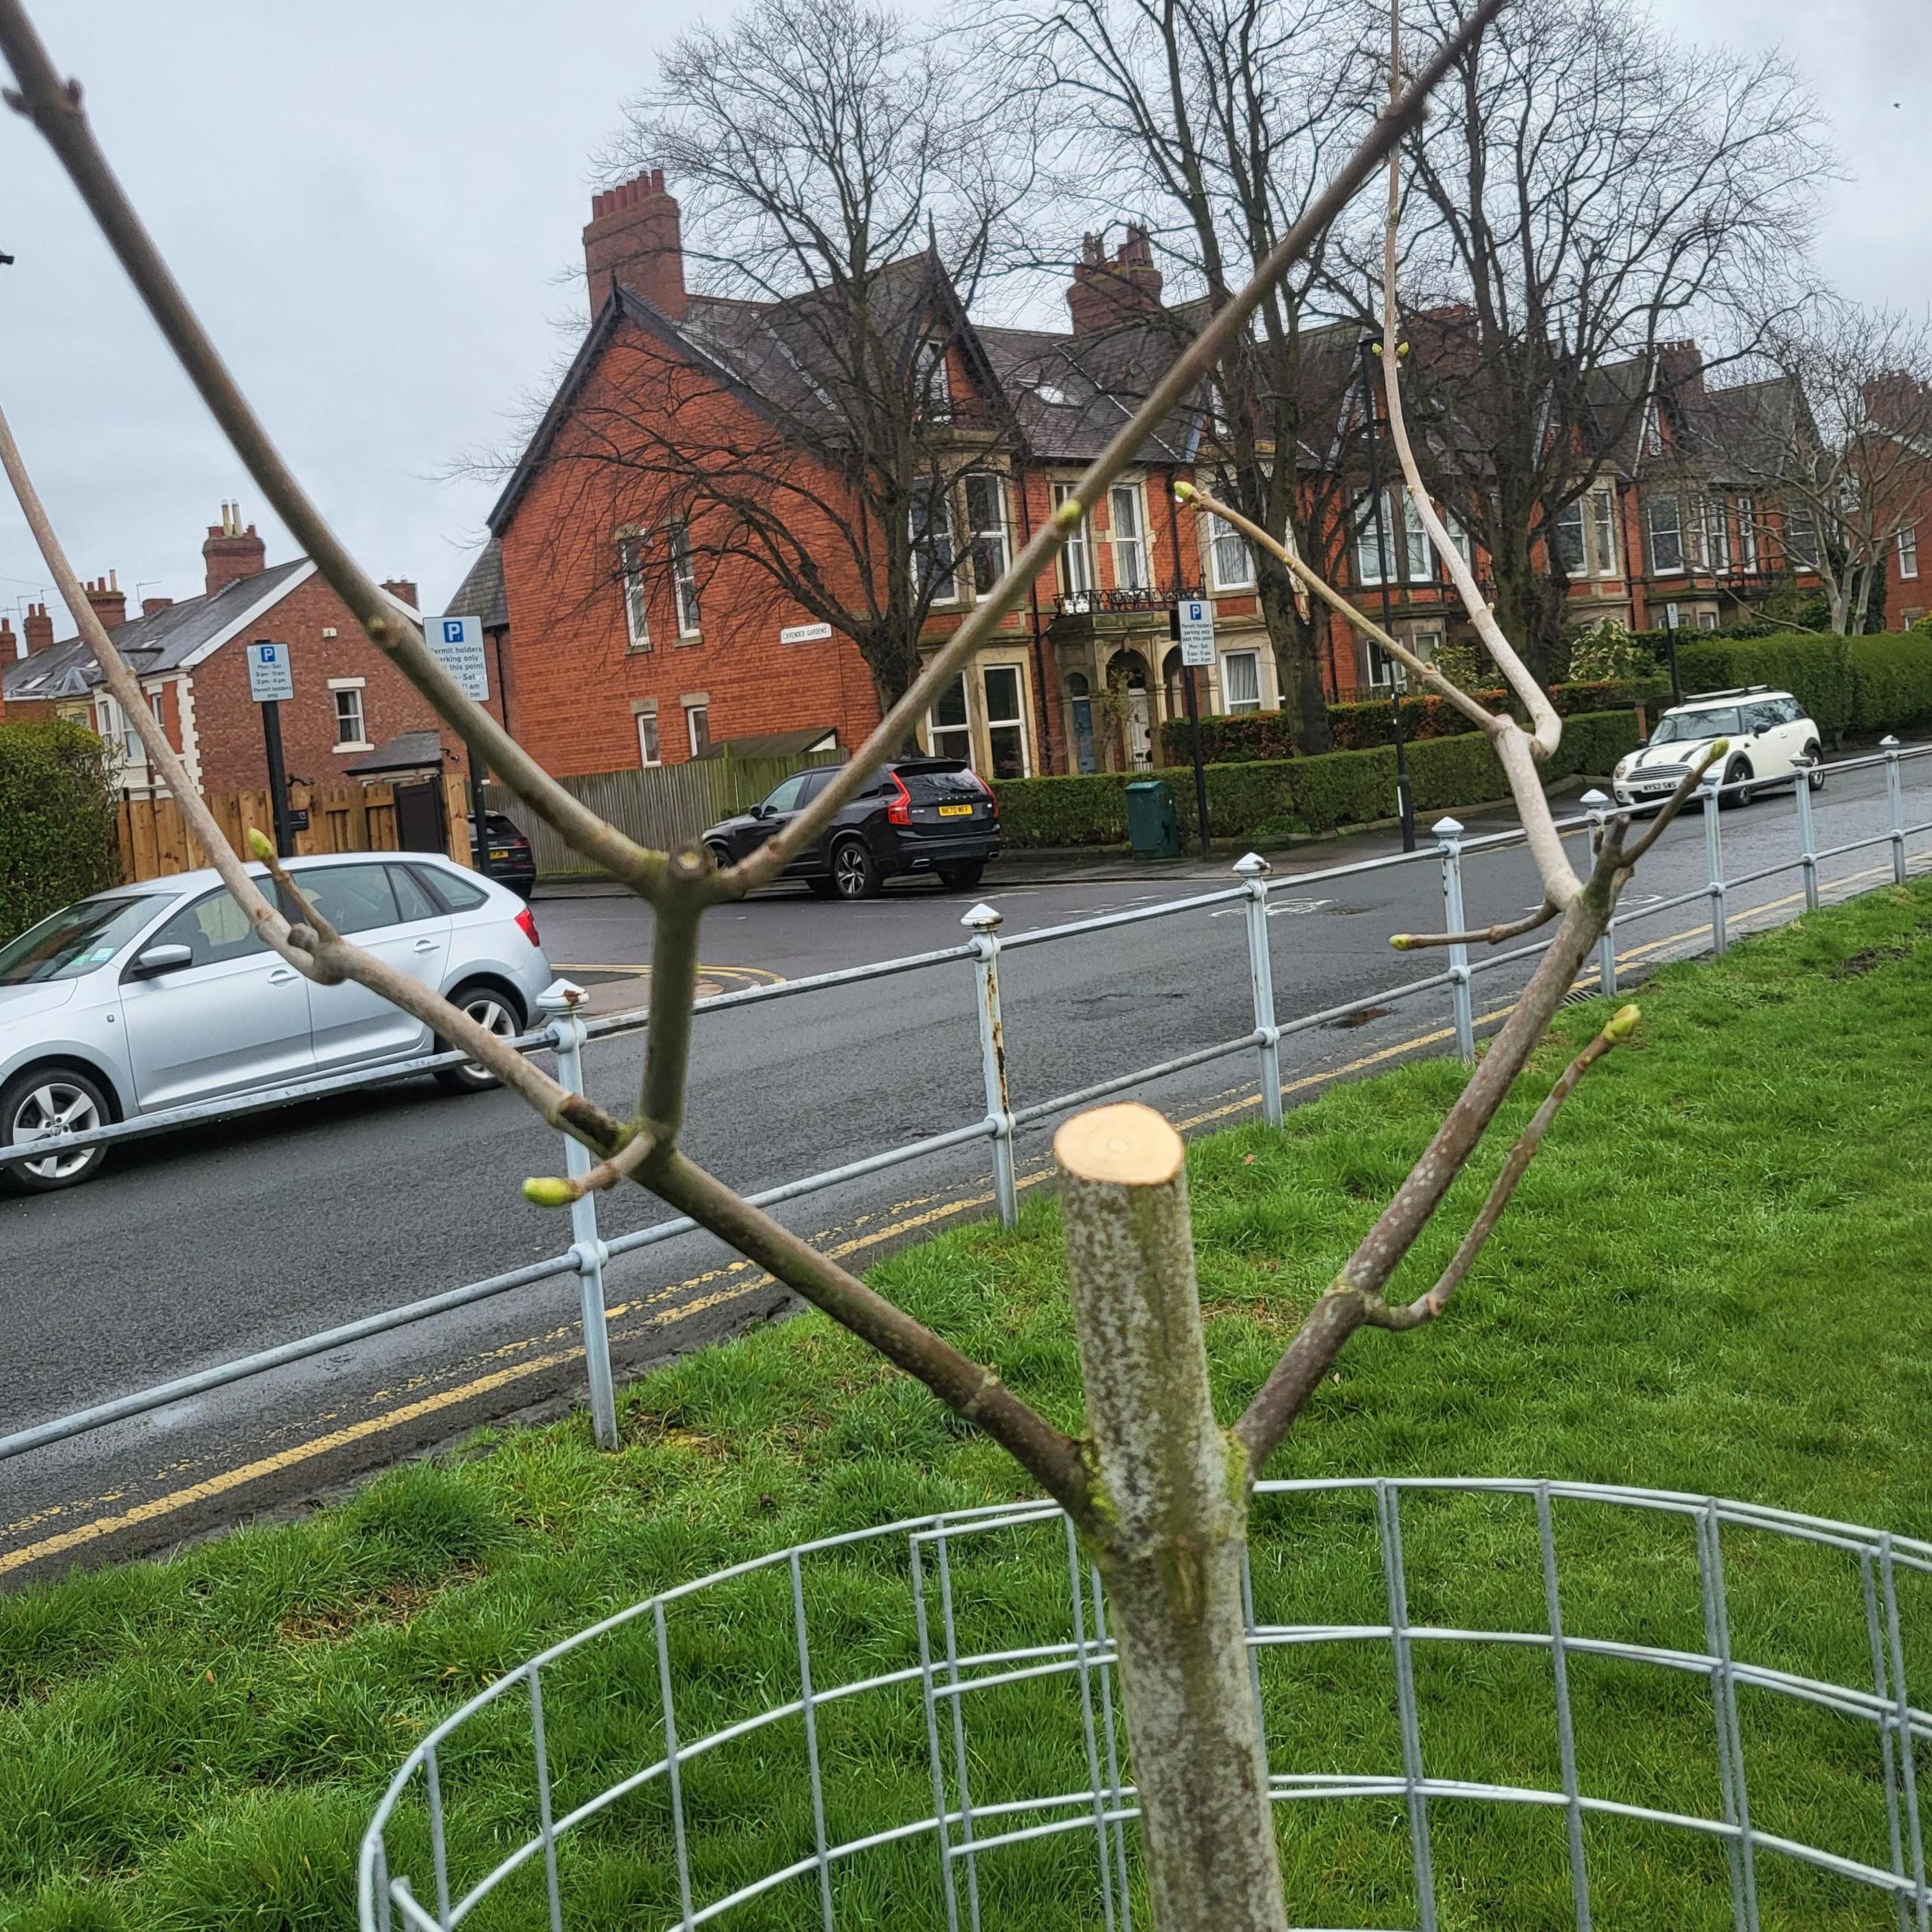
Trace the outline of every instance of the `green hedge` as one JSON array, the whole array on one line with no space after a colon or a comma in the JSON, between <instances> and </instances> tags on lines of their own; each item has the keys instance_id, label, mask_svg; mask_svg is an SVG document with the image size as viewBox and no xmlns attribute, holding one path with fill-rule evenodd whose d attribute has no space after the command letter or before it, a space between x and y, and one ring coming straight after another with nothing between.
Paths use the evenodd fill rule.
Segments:
<instances>
[{"instance_id":1,"label":"green hedge","mask_svg":"<svg viewBox=\"0 0 1932 1932\"><path fill-rule=\"evenodd\" d=\"M1858 637L1848 641L1851 680L1851 731L1863 735L1922 731L1932 726L1932 635L1911 634Z\"/></svg>"},{"instance_id":2,"label":"green hedge","mask_svg":"<svg viewBox=\"0 0 1932 1932\"><path fill-rule=\"evenodd\" d=\"M1381 747L1294 758L1212 764L1206 767L1211 823L1216 836L1230 838L1278 836L1294 828L1318 831L1392 817L1395 811L1395 752ZM996 782L1004 838L1008 846L1120 845L1127 841L1125 787L1144 774L1114 773ZM1472 732L1417 741L1407 752L1415 809L1423 814L1507 796L1507 785L1485 737ZM1638 743L1634 712L1620 711L1574 715L1566 722L1560 749L1546 774L1552 780L1583 773L1602 775ZM1195 834L1194 790L1186 767L1171 767L1161 774L1173 789L1184 838Z\"/></svg>"},{"instance_id":3,"label":"green hedge","mask_svg":"<svg viewBox=\"0 0 1932 1932\"><path fill-rule=\"evenodd\" d=\"M119 865L113 768L102 741L84 727L60 720L0 724L0 943L5 943L64 904L118 881Z\"/></svg>"},{"instance_id":4,"label":"green hedge","mask_svg":"<svg viewBox=\"0 0 1932 1932\"><path fill-rule=\"evenodd\" d=\"M1234 715L1211 715L1200 720L1204 761L1217 764L1285 758L1296 755L1292 731L1284 712L1270 712ZM1552 700L1560 715L1602 711L1642 701L1653 705L1668 691L1667 681L1561 684L1549 688ZM1365 749L1393 743L1393 709L1386 699L1331 705L1327 710L1336 751ZM1475 728L1463 715L1440 696L1417 694L1401 700L1401 716L1404 740L1413 742L1463 734ZM1161 727L1163 747L1169 763L1191 760L1191 727L1184 718L1165 720ZM1500 691L1482 694L1487 701L1501 703L1507 695Z\"/></svg>"},{"instance_id":5,"label":"green hedge","mask_svg":"<svg viewBox=\"0 0 1932 1932\"><path fill-rule=\"evenodd\" d=\"M1764 684L1789 691L1798 698L1832 743L1854 727L1850 653L1854 640L1838 636L1789 633L1783 635L1752 639L1679 638L1678 678L1685 694Z\"/></svg>"}]
</instances>

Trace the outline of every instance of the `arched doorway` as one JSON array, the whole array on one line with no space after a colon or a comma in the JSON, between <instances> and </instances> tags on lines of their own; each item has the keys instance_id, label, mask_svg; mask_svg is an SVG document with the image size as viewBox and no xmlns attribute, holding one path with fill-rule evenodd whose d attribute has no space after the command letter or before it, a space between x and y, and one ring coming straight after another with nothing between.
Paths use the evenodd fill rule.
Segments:
<instances>
[{"instance_id":1,"label":"arched doorway","mask_svg":"<svg viewBox=\"0 0 1932 1932\"><path fill-rule=\"evenodd\" d=\"M1067 674L1064 685L1069 709L1069 740L1072 752L1072 768L1078 774L1091 774L1097 769L1093 703L1090 680L1084 673L1075 672Z\"/></svg>"},{"instance_id":2,"label":"arched doorway","mask_svg":"<svg viewBox=\"0 0 1932 1932\"><path fill-rule=\"evenodd\" d=\"M1122 764L1129 770L1146 770L1152 764L1152 735L1149 669L1146 660L1137 651L1123 648L1112 654L1107 666L1108 707L1117 721L1119 751Z\"/></svg>"}]
</instances>

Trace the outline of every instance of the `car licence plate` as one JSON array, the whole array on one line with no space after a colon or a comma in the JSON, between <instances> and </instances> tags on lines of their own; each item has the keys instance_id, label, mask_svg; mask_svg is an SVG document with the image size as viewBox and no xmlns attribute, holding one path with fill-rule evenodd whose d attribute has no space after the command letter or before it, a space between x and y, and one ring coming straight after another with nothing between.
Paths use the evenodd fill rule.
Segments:
<instances>
[{"instance_id":1,"label":"car licence plate","mask_svg":"<svg viewBox=\"0 0 1932 1932\"><path fill-rule=\"evenodd\" d=\"M940 817L953 817L971 816L974 808L969 804L942 804L937 808Z\"/></svg>"}]
</instances>

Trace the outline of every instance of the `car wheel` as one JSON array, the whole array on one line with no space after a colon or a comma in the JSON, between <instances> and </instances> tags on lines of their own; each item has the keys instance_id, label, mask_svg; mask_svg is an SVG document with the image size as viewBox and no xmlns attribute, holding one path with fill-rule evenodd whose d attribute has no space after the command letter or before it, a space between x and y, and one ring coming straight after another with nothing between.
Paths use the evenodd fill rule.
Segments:
<instances>
[{"instance_id":1,"label":"car wheel","mask_svg":"<svg viewBox=\"0 0 1932 1932\"><path fill-rule=\"evenodd\" d=\"M1806 745L1803 757L1810 762L1810 768L1805 774L1805 781L1810 792L1816 794L1823 789L1825 780L1822 764L1821 747L1815 742Z\"/></svg>"},{"instance_id":2,"label":"car wheel","mask_svg":"<svg viewBox=\"0 0 1932 1932\"><path fill-rule=\"evenodd\" d=\"M707 844L706 849L715 869L722 870L728 869L733 863L728 848L721 843L713 841Z\"/></svg>"},{"instance_id":3,"label":"car wheel","mask_svg":"<svg viewBox=\"0 0 1932 1932\"><path fill-rule=\"evenodd\" d=\"M512 996L492 983L478 982L461 984L450 996L451 1003L494 1035L508 1039L522 1031L524 1017L520 1006ZM459 1093L480 1092L497 1086L497 1078L475 1062L467 1062L454 1067L438 1069L434 1077L447 1091ZM439 1038L435 1044L437 1051L449 1051L448 1044Z\"/></svg>"},{"instance_id":4,"label":"car wheel","mask_svg":"<svg viewBox=\"0 0 1932 1932\"><path fill-rule=\"evenodd\" d=\"M113 1112L105 1092L94 1078L73 1067L57 1066L23 1072L0 1090L0 1145L16 1146L54 1134L83 1131L110 1123ZM98 1146L50 1155L45 1160L0 1168L0 1186L19 1192L42 1192L72 1186L91 1177L106 1161L108 1149Z\"/></svg>"},{"instance_id":5,"label":"car wheel","mask_svg":"<svg viewBox=\"0 0 1932 1932\"><path fill-rule=\"evenodd\" d=\"M811 895L820 900L829 900L834 897L837 890L836 882L830 875L808 877L805 882Z\"/></svg>"},{"instance_id":6,"label":"car wheel","mask_svg":"<svg viewBox=\"0 0 1932 1932\"><path fill-rule=\"evenodd\" d=\"M943 889L948 891L971 891L979 885L983 874L986 862L983 859L943 866L937 868L937 876Z\"/></svg>"},{"instance_id":7,"label":"car wheel","mask_svg":"<svg viewBox=\"0 0 1932 1932\"><path fill-rule=\"evenodd\" d=\"M832 884L838 898L853 902L877 897L883 883L879 868L868 847L860 840L849 838L835 848L832 855Z\"/></svg>"},{"instance_id":8,"label":"car wheel","mask_svg":"<svg viewBox=\"0 0 1932 1932\"><path fill-rule=\"evenodd\" d=\"M1743 808L1752 803L1756 795L1755 788L1749 782L1753 776L1752 768L1747 761L1740 759L1734 761L1727 770L1724 783L1727 786L1736 786L1740 788L1729 792L1720 801Z\"/></svg>"}]
</instances>

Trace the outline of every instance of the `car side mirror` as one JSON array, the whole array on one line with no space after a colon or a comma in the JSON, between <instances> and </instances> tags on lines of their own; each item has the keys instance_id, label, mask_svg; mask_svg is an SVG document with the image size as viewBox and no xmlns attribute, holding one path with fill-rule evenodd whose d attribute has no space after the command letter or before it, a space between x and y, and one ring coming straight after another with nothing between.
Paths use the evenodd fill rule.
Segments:
<instances>
[{"instance_id":1,"label":"car side mirror","mask_svg":"<svg viewBox=\"0 0 1932 1932\"><path fill-rule=\"evenodd\" d=\"M165 943L150 946L140 953L134 961L129 977L140 978L153 977L185 968L192 963L193 955L192 947L183 943Z\"/></svg>"},{"instance_id":2,"label":"car side mirror","mask_svg":"<svg viewBox=\"0 0 1932 1932\"><path fill-rule=\"evenodd\" d=\"M746 808L746 815L755 820L762 820L766 815L766 808L761 801L750 805Z\"/></svg>"}]
</instances>

